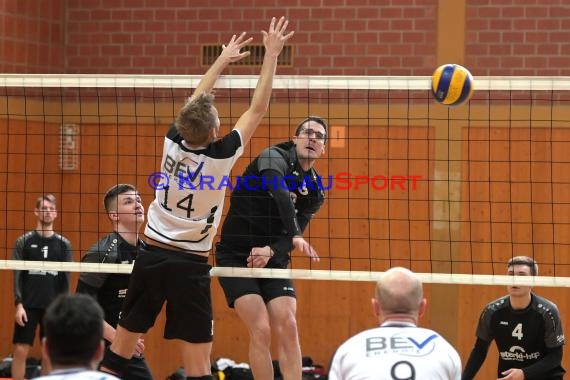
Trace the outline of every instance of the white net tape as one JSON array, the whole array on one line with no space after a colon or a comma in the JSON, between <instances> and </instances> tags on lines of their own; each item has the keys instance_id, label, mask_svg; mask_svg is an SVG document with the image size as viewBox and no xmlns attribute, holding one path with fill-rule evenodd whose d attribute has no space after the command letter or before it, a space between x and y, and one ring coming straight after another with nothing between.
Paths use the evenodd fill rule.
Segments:
<instances>
[{"instance_id":1,"label":"white net tape","mask_svg":"<svg viewBox=\"0 0 570 380\"><path fill-rule=\"evenodd\" d=\"M378 272L301 269L236 268L230 267L214 267L211 271L211 276L224 277L283 278L305 280L363 281L375 282L384 272ZM425 283L449 284L508 285L552 287L570 287L570 278L562 277L536 276L536 277L499 275L454 274L438 273L418 273L419 278ZM126 273L130 273L133 265L118 264L38 261L0 260L0 269L9 270L65 271L70 272Z\"/></svg>"}]
</instances>

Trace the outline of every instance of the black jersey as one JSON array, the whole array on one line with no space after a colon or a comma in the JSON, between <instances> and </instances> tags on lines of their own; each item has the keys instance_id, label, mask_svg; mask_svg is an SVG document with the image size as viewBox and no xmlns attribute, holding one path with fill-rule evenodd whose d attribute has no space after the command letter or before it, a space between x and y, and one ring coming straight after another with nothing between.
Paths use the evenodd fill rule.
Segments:
<instances>
[{"instance_id":1,"label":"black jersey","mask_svg":"<svg viewBox=\"0 0 570 380\"><path fill-rule=\"evenodd\" d=\"M488 304L483 311L478 325L476 334L479 339L488 342L495 340L499 353L498 374L510 368L525 368L543 359L548 350L562 346L564 342L563 330L558 310L555 304L544 298L532 294L531 302L528 307L522 310L515 310L511 307L509 296L502 297ZM540 380L559 379L565 373L564 369L559 365L549 372L541 374Z\"/></svg>"},{"instance_id":2,"label":"black jersey","mask_svg":"<svg viewBox=\"0 0 570 380\"><path fill-rule=\"evenodd\" d=\"M312 168L305 172L298 163L294 142L286 142L266 148L246 169L236 184L230 199L230 207L222 228L220 244L232 248L233 254L248 256L251 248L270 245L275 253L275 257L268 263L268 267L281 266L288 263L289 258L288 254L292 247L292 237L301 233L324 202L323 186L316 171ZM274 190L287 191L286 201L288 205L280 205Z\"/></svg>"},{"instance_id":3,"label":"black jersey","mask_svg":"<svg viewBox=\"0 0 570 380\"><path fill-rule=\"evenodd\" d=\"M77 292L86 293L93 295L104 310L106 323L116 328L123 301L126 295L129 283L130 274L118 273L91 273L85 272L80 274L77 287ZM83 257L82 262L95 263L132 264L136 258L139 247L133 246L124 240L117 232L113 232L100 240L90 248L86 255ZM139 240L139 246L145 243Z\"/></svg>"},{"instance_id":4,"label":"black jersey","mask_svg":"<svg viewBox=\"0 0 570 380\"><path fill-rule=\"evenodd\" d=\"M14 272L14 292L16 305L20 303L26 308L36 308L45 309L58 294L69 292L70 276L69 272L65 272L38 270L18 270ZM66 262L72 261L72 251L70 242L64 237L58 234L54 234L50 237L44 237L34 230L27 233L17 238L13 252L12 259L18 260Z\"/></svg>"}]
</instances>

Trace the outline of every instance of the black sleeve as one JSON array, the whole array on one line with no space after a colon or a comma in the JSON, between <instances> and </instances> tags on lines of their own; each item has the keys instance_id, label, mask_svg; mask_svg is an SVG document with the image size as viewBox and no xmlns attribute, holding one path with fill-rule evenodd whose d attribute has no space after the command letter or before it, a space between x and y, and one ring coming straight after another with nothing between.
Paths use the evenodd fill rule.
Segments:
<instances>
[{"instance_id":1,"label":"black sleeve","mask_svg":"<svg viewBox=\"0 0 570 380\"><path fill-rule=\"evenodd\" d=\"M21 270L14 270L14 291L15 305L22 303L22 283L23 279ZM13 250L12 257L13 260L24 260L23 254L24 242L24 238L22 237L16 240L15 246Z\"/></svg>"},{"instance_id":2,"label":"black sleeve","mask_svg":"<svg viewBox=\"0 0 570 380\"><path fill-rule=\"evenodd\" d=\"M297 214L296 219L299 228L302 234L305 230L313 216L320 208L324 200L324 199L317 203L313 204L311 208L303 211L302 213ZM293 248L292 237L283 237L276 242L271 245L271 248L276 255L287 255Z\"/></svg>"},{"instance_id":3,"label":"black sleeve","mask_svg":"<svg viewBox=\"0 0 570 380\"><path fill-rule=\"evenodd\" d=\"M66 271L67 272L59 272L58 275L60 278L59 285L60 283L60 293L66 293L70 291L71 273ZM71 244L68 240L62 237L61 240L62 240L63 256L65 262L69 262L73 261L73 256Z\"/></svg>"},{"instance_id":4,"label":"black sleeve","mask_svg":"<svg viewBox=\"0 0 570 380\"><path fill-rule=\"evenodd\" d=\"M85 284L97 289L101 287L105 282L110 273L94 272L81 272L79 276L79 281ZM82 262L89 263L101 263L105 256L102 249L97 245L93 246L88 253L83 257Z\"/></svg>"},{"instance_id":5,"label":"black sleeve","mask_svg":"<svg viewBox=\"0 0 570 380\"><path fill-rule=\"evenodd\" d=\"M485 341L479 338L477 338L473 349L470 355L463 371L461 379L464 380L472 380L482 365L487 355L488 350L491 342Z\"/></svg>"},{"instance_id":6,"label":"black sleeve","mask_svg":"<svg viewBox=\"0 0 570 380\"><path fill-rule=\"evenodd\" d=\"M77 293L81 293L90 295L97 299L98 288L90 285L80 280L78 280L76 291Z\"/></svg>"},{"instance_id":7,"label":"black sleeve","mask_svg":"<svg viewBox=\"0 0 570 380\"><path fill-rule=\"evenodd\" d=\"M548 349L547 353L542 359L527 367L522 369L525 375L525 379L535 379L544 378L545 375L549 373L554 369L561 365L563 354L563 350L561 345L557 347Z\"/></svg>"},{"instance_id":8,"label":"black sleeve","mask_svg":"<svg viewBox=\"0 0 570 380\"><path fill-rule=\"evenodd\" d=\"M286 230L289 237L303 234L297 219L295 208L291 198L290 192L282 186L272 186L272 180L267 180L268 185L267 188L269 193L276 203L282 223ZM279 171L272 169L266 169L261 172L261 177L266 177L275 181L274 183L281 183L283 176Z\"/></svg>"}]
</instances>

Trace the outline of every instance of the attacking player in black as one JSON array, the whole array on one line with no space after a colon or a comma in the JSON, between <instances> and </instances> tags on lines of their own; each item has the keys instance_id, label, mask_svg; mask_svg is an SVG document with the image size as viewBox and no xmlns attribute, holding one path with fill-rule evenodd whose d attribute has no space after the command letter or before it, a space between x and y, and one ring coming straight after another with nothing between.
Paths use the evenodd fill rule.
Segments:
<instances>
[{"instance_id":1,"label":"attacking player in black","mask_svg":"<svg viewBox=\"0 0 570 380\"><path fill-rule=\"evenodd\" d=\"M14 347L12 369L12 377L16 380L23 380L25 375L26 359L34 339L37 326L40 326L40 337L44 337L44 331L42 323L46 309L58 294L69 292L69 272L65 272L38 270L15 270L14 275L14 292L16 309L13 341ZM41 195L37 200L34 212L37 218L37 225L35 230L26 233L17 239L13 252L12 259L17 260L46 261L53 261L57 262L72 261L71 243L64 237L54 232L53 227L54 222L57 217L56 198L51 194Z\"/></svg>"},{"instance_id":2,"label":"attacking player in black","mask_svg":"<svg viewBox=\"0 0 570 380\"><path fill-rule=\"evenodd\" d=\"M140 247L144 244L139 238L139 231L144 222L144 209L139 193L133 185L127 184L117 184L107 191L104 198L104 205L108 216L113 226L113 232L104 237L92 246L82 260L84 262L95 263L132 264L136 258ZM90 294L95 298L104 310L105 319L103 335L107 345L113 342L121 308L127 292L130 276L129 274L91 272L84 272L80 274L77 286L77 292ZM141 337L138 341L136 349L126 368L122 378L126 380L152 380L152 375L142 354L144 349L144 341Z\"/></svg>"},{"instance_id":3,"label":"attacking player in black","mask_svg":"<svg viewBox=\"0 0 570 380\"><path fill-rule=\"evenodd\" d=\"M477 340L465 367L462 376L463 380L472 380L485 360L490 343L495 340L499 353L498 378L505 380L561 380L565 372L561 365L563 352L564 338L561 321L557 307L554 303L533 293L529 286L508 286L509 294L489 303L482 312L476 332ZM517 256L508 261L508 275L519 276L536 276L538 272L538 265L532 258L524 256Z\"/></svg>"},{"instance_id":4,"label":"attacking player in black","mask_svg":"<svg viewBox=\"0 0 570 380\"><path fill-rule=\"evenodd\" d=\"M310 117L298 124L293 140L266 148L247 168L232 192L230 207L222 228L221 239L216 251L216 265L230 267L287 268L290 260L289 254L293 247L299 249L307 244L302 235L310 220L324 202L324 187L312 164L324 153L328 125L322 118ZM279 366L284 379L301 379L302 360L296 321L296 296L292 281L288 279L269 279L220 277L219 281L225 293L229 307L234 308L246 325L250 335L249 361L254 377L261 379L274 378L270 349L271 328L275 330L278 340ZM314 260L319 260L315 250L311 247L305 253Z\"/></svg>"}]
</instances>

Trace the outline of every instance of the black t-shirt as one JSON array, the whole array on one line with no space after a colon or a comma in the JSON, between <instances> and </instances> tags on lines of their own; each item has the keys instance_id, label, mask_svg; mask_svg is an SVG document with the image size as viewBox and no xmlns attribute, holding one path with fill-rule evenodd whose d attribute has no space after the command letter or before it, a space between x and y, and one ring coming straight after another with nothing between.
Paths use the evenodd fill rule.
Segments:
<instances>
[{"instance_id":1,"label":"black t-shirt","mask_svg":"<svg viewBox=\"0 0 570 380\"><path fill-rule=\"evenodd\" d=\"M268 263L268 267L282 266L288 263L288 254L292 247L292 237L301 233L324 202L323 186L316 171L312 168L305 172L298 163L294 144L290 141L266 148L246 169L237 182L230 199L230 207L222 227L220 245L231 247L232 254L248 256L252 247L272 246L276 256ZM277 193L284 191L288 194L284 198ZM224 254L228 251L222 249L220 254Z\"/></svg>"},{"instance_id":2,"label":"black t-shirt","mask_svg":"<svg viewBox=\"0 0 570 380\"><path fill-rule=\"evenodd\" d=\"M525 368L541 360L546 354L549 349L559 347L564 344L564 337L560 317L556 305L544 298L532 294L531 302L528 307L522 310L516 310L511 307L509 297L506 296L489 303L483 311L478 325L476 334L479 339L488 342L495 340L499 353L498 375L502 378L501 372L511 368ZM566 371L559 365L550 372L541 375L542 379L560 378Z\"/></svg>"},{"instance_id":3,"label":"black t-shirt","mask_svg":"<svg viewBox=\"0 0 570 380\"><path fill-rule=\"evenodd\" d=\"M105 320L112 326L116 328L119 316L128 288L130 275L122 273L97 273L85 272L80 274L76 292L90 294L94 296L103 309L105 314ZM105 263L132 264L137 256L139 248L131 245L127 242L117 233L113 232L100 240L90 248L86 255L83 257L82 262L95 263ZM144 244L140 240L139 245Z\"/></svg>"},{"instance_id":4,"label":"black t-shirt","mask_svg":"<svg viewBox=\"0 0 570 380\"><path fill-rule=\"evenodd\" d=\"M36 308L45 309L57 295L70 291L69 290L70 277L69 272L65 272L38 270L19 270L14 272L14 292L16 304L22 303L25 308ZM43 237L36 231L30 231L18 238L13 251L12 259L17 260L45 261L66 262L72 261L72 251L70 241L58 234L54 234L50 237Z\"/></svg>"}]
</instances>

